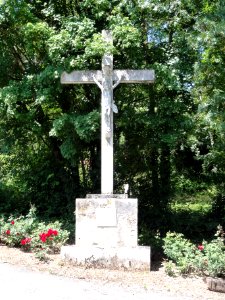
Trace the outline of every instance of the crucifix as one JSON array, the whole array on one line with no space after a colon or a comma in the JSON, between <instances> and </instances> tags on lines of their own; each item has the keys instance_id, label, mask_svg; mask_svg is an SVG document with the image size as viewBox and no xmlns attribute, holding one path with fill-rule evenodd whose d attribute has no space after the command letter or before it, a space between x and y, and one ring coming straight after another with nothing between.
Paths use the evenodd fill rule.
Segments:
<instances>
[{"instance_id":1,"label":"crucifix","mask_svg":"<svg viewBox=\"0 0 225 300\"><path fill-rule=\"evenodd\" d=\"M113 54L104 53L102 60L102 70L92 71L74 71L70 74L63 72L61 76L61 84L97 84L101 91L101 194L113 194L113 113L117 113L118 111L113 99L113 90L119 83L150 83L154 81L154 70L113 70ZM106 43L113 43L113 39L110 31L103 30L102 33L103 38Z\"/></svg>"}]
</instances>

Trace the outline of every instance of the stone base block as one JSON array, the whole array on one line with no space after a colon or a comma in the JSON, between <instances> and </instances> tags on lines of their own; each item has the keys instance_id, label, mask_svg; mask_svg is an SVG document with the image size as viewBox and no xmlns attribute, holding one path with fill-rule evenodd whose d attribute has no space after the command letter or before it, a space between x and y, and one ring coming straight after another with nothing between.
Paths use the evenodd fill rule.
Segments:
<instances>
[{"instance_id":1,"label":"stone base block","mask_svg":"<svg viewBox=\"0 0 225 300\"><path fill-rule=\"evenodd\" d=\"M63 246L61 250L61 257L66 260L73 262L76 266L83 266L87 268L104 268L113 269L136 270L141 270L150 271L150 259L151 253L150 247L143 246L139 246L132 248L125 247L111 248L102 248L93 246L89 247L85 247L79 246L73 245L75 246Z\"/></svg>"}]
</instances>

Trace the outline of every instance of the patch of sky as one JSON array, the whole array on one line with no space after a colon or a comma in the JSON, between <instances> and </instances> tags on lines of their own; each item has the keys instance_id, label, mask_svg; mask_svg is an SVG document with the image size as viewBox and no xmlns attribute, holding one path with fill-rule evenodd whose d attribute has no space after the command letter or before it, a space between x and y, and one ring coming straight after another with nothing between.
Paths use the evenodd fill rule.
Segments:
<instances>
[{"instance_id":1,"label":"patch of sky","mask_svg":"<svg viewBox=\"0 0 225 300\"><path fill-rule=\"evenodd\" d=\"M166 30L168 26L166 23L162 24L158 27L151 27L150 25L147 36L147 40L149 43L153 43L157 45L158 44L168 42L168 33L167 35Z\"/></svg>"}]
</instances>

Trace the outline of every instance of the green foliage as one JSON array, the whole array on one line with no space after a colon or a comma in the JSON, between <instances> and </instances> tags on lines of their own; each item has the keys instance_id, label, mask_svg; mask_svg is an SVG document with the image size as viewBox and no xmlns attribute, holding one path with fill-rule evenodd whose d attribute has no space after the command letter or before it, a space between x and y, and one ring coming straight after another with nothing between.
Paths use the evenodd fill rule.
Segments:
<instances>
[{"instance_id":1,"label":"green foliage","mask_svg":"<svg viewBox=\"0 0 225 300\"><path fill-rule=\"evenodd\" d=\"M52 130L50 131L50 135L53 136L62 137L60 136L65 135L74 134L78 135L81 140L89 141L95 138L95 135L98 128L99 130L99 126L100 120L99 114L97 111L93 111L86 115L66 114L65 114L54 120Z\"/></svg>"},{"instance_id":2,"label":"green foliage","mask_svg":"<svg viewBox=\"0 0 225 300\"><path fill-rule=\"evenodd\" d=\"M163 242L162 237L159 231L153 232L155 231L148 229L150 228L144 227L142 226L139 231L138 240L138 244L141 245L147 246L151 245L151 257L152 261L158 261L161 259L162 255L162 250Z\"/></svg>"},{"instance_id":3,"label":"green foliage","mask_svg":"<svg viewBox=\"0 0 225 300\"><path fill-rule=\"evenodd\" d=\"M174 277L176 275L175 270L176 267L174 263L170 260L165 262L164 263L165 271L168 276Z\"/></svg>"},{"instance_id":4,"label":"green foliage","mask_svg":"<svg viewBox=\"0 0 225 300\"><path fill-rule=\"evenodd\" d=\"M69 235L68 231L62 229L62 224L57 221L49 223L39 222L36 216L36 210L33 206L27 215L23 216L15 217L12 215L5 221L3 217L0 222L0 241L10 247L19 247L26 251L31 251L35 253L38 258L43 259L47 259L46 255L50 253L56 253L60 251L62 245L64 245L68 239Z\"/></svg>"},{"instance_id":5,"label":"green foliage","mask_svg":"<svg viewBox=\"0 0 225 300\"><path fill-rule=\"evenodd\" d=\"M183 274L189 274L193 272L201 275L203 274L208 276L217 277L225 277L225 256L224 233L222 227L218 225L218 230L216 234L216 238L210 242L203 241L198 247L185 238L183 234L169 232L164 239L164 247L163 245L164 252L170 260L171 259L176 265L175 267L170 261L166 269L168 273L172 274L176 273L176 270Z\"/></svg>"},{"instance_id":6,"label":"green foliage","mask_svg":"<svg viewBox=\"0 0 225 300\"><path fill-rule=\"evenodd\" d=\"M170 206L170 212L168 215L168 223L167 230L179 232L184 234L188 238L195 242L204 239L208 240L212 238L212 235L217 225L220 220L219 216L212 215L212 198L216 188L212 186L199 192L194 191L194 190L190 193L176 193L172 198Z\"/></svg>"},{"instance_id":7,"label":"green foliage","mask_svg":"<svg viewBox=\"0 0 225 300\"><path fill-rule=\"evenodd\" d=\"M183 234L171 233L169 232L164 240L165 241L164 250L165 254L171 259L176 262L177 265L181 273L185 274L190 272L191 270L192 265L192 261L195 257L195 246L189 241L184 238Z\"/></svg>"},{"instance_id":8,"label":"green foliage","mask_svg":"<svg viewBox=\"0 0 225 300\"><path fill-rule=\"evenodd\" d=\"M188 180L188 184L183 186L183 183L187 181L182 179L182 187L181 185L182 193L180 189L179 188L174 196L173 196L170 207L173 213L180 212L188 213L189 212L198 212L202 214L203 215L211 212L212 207L212 197L214 197L215 187L206 187L204 183L203 185L204 189L202 191L202 188L197 185L196 182L192 182ZM200 190L199 192L197 191Z\"/></svg>"},{"instance_id":9,"label":"green foliage","mask_svg":"<svg viewBox=\"0 0 225 300\"><path fill-rule=\"evenodd\" d=\"M220 219L223 225L225 222L225 198L224 194L220 193L219 193L213 198L212 207L212 216Z\"/></svg>"},{"instance_id":10,"label":"green foliage","mask_svg":"<svg viewBox=\"0 0 225 300\"><path fill-rule=\"evenodd\" d=\"M173 195L196 194L197 203L189 205L190 213L185 215L199 228L188 227L193 235L204 230L199 214L191 214L192 209L205 215L213 200L207 198L207 205L201 205L201 193L213 185L223 195L215 200L211 217L217 222L216 211L220 210L222 221L224 185L224 115L223 111L224 87L224 8L219 1L164 1L160 0L146 1L91 0L79 1L48 1L7 0L0 7L0 64L1 68L0 77L0 211L7 214L13 209L25 214L31 203L35 204L39 214L52 217L68 216L73 221L74 199L89 193L98 193L100 188L100 145L99 141L100 119L100 91L93 85L61 85L60 76L63 71L100 69L102 53L108 52L114 54L114 69L154 69L156 73L155 85L120 85L115 89L114 97L120 113L115 118L114 136L115 156L115 192L121 192L124 183L130 184L132 194L139 198L140 226L165 233L169 226L174 226L170 212ZM101 33L103 29L111 30L114 38L113 45L103 43ZM147 233L143 233L143 240L150 239ZM177 203L173 210L182 210ZM184 218L185 212L177 218ZM185 223L180 225L185 231ZM185 211L187 206L182 204Z\"/></svg>"},{"instance_id":11,"label":"green foliage","mask_svg":"<svg viewBox=\"0 0 225 300\"><path fill-rule=\"evenodd\" d=\"M203 162L203 168L205 172L217 186L217 190L223 194L224 188L224 172L225 168L224 163L224 108L223 110L225 89L224 80L224 65L225 61L224 56L224 22L225 10L222 1L216 1L212 3L205 5L205 15L196 24L196 28L198 36L198 41L192 44L199 50L199 58L195 65L195 87L193 91L196 103L198 104L198 111L195 117L196 121L196 136L198 136L196 146L196 154ZM208 151L202 151L203 142Z\"/></svg>"}]
</instances>

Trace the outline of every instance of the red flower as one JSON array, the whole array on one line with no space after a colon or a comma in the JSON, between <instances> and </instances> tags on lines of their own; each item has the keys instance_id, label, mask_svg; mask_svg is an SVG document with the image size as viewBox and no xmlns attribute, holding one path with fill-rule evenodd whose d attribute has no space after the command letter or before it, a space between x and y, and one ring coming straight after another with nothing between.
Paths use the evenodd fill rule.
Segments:
<instances>
[{"instance_id":1,"label":"red flower","mask_svg":"<svg viewBox=\"0 0 225 300\"><path fill-rule=\"evenodd\" d=\"M47 233L43 233L39 234L40 240L44 243L46 242L49 237L49 240L53 240L52 236L54 236L52 235L56 236L58 235L58 231L56 230L54 230L50 228L51 229L48 229Z\"/></svg>"},{"instance_id":2,"label":"red flower","mask_svg":"<svg viewBox=\"0 0 225 300\"><path fill-rule=\"evenodd\" d=\"M9 235L10 235L10 230L6 230L6 234Z\"/></svg>"},{"instance_id":3,"label":"red flower","mask_svg":"<svg viewBox=\"0 0 225 300\"><path fill-rule=\"evenodd\" d=\"M56 230L51 229L53 228L49 228L48 233L47 232L48 236L54 235L58 235L58 231Z\"/></svg>"},{"instance_id":4,"label":"red flower","mask_svg":"<svg viewBox=\"0 0 225 300\"><path fill-rule=\"evenodd\" d=\"M31 242L31 238L25 238L21 240L21 245L25 245L30 243Z\"/></svg>"},{"instance_id":5,"label":"red flower","mask_svg":"<svg viewBox=\"0 0 225 300\"><path fill-rule=\"evenodd\" d=\"M24 239L22 240L21 241L21 245L26 245L26 240Z\"/></svg>"},{"instance_id":6,"label":"red flower","mask_svg":"<svg viewBox=\"0 0 225 300\"><path fill-rule=\"evenodd\" d=\"M201 252L202 251L204 250L204 246L203 245L199 245L198 248Z\"/></svg>"},{"instance_id":7,"label":"red flower","mask_svg":"<svg viewBox=\"0 0 225 300\"><path fill-rule=\"evenodd\" d=\"M41 233L39 236L41 241L44 243L46 242L47 238L48 237L46 233Z\"/></svg>"},{"instance_id":8,"label":"red flower","mask_svg":"<svg viewBox=\"0 0 225 300\"><path fill-rule=\"evenodd\" d=\"M14 219L13 221L12 219L11 224L14 225L15 223Z\"/></svg>"},{"instance_id":9,"label":"red flower","mask_svg":"<svg viewBox=\"0 0 225 300\"><path fill-rule=\"evenodd\" d=\"M48 237L52 235L53 235L53 230L50 228L47 233L47 235Z\"/></svg>"},{"instance_id":10,"label":"red flower","mask_svg":"<svg viewBox=\"0 0 225 300\"><path fill-rule=\"evenodd\" d=\"M58 235L58 231L56 230L54 230L50 228L47 233L48 237L52 235L58 236L56 235Z\"/></svg>"}]
</instances>

